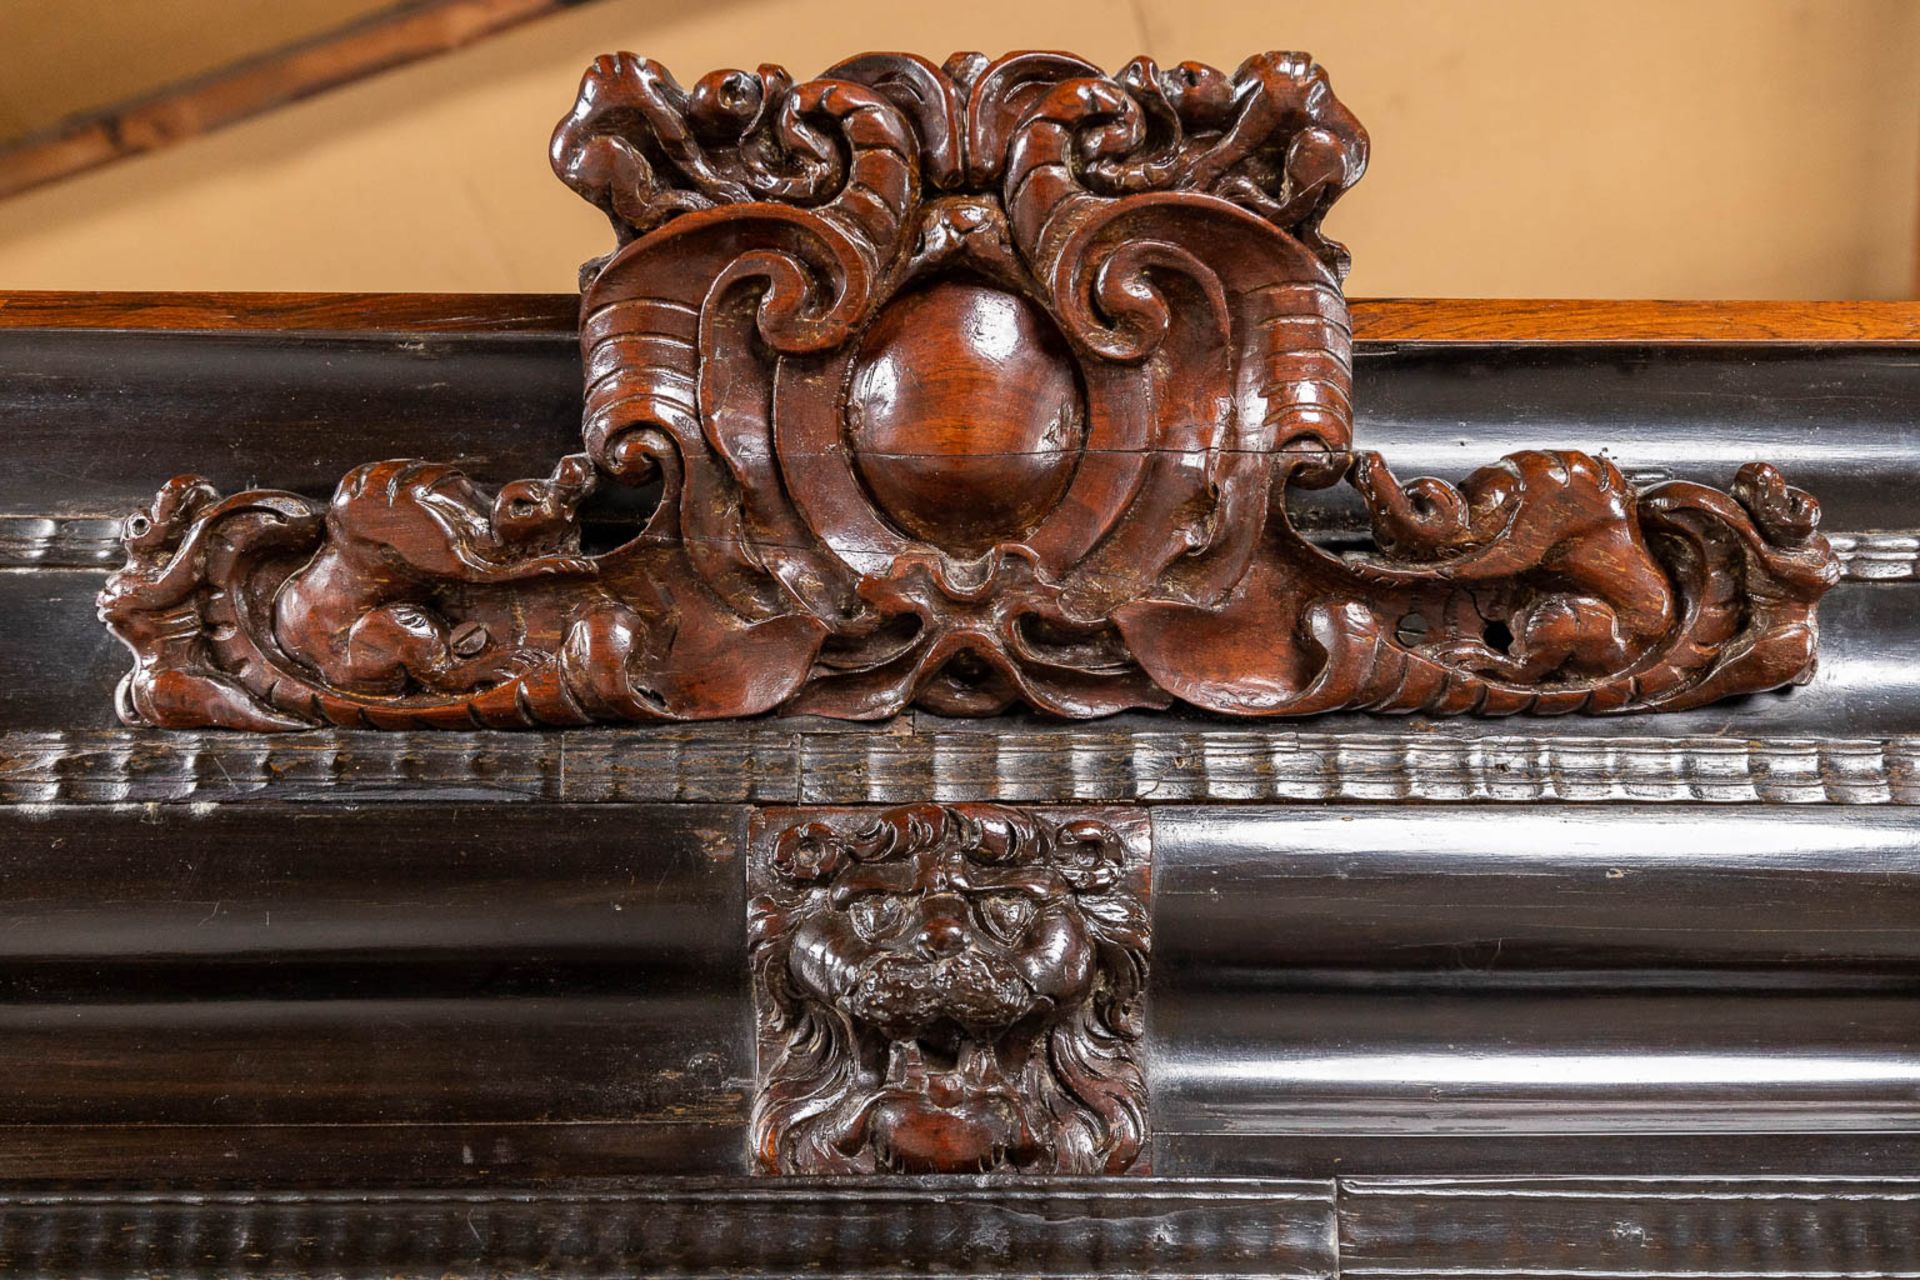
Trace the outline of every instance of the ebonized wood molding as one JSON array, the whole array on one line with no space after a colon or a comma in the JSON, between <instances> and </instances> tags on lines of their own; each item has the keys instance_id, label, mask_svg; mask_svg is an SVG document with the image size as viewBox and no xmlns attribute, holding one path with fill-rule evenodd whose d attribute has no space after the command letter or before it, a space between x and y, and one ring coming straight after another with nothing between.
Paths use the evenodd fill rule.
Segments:
<instances>
[{"instance_id":1,"label":"ebonized wood molding","mask_svg":"<svg viewBox=\"0 0 1920 1280\"><path fill-rule=\"evenodd\" d=\"M170 469L205 474L300 523L368 458L425 457L468 513L584 497L559 537L602 577L623 546L689 561L719 544L660 535L691 499L620 482L619 432L581 435L589 371L647 381L566 298L0 295L0 409L16 462L0 478L0 1002L0 1268L33 1275L985 1275L1910 1277L1920 1272L1920 821L1920 612L1912 608L1920 467L1920 304L1355 303L1350 370L1331 339L1281 381L1353 393L1320 421L1443 483L1272 487L1288 518L1250 565L1353 564L1425 526L1485 457L1578 445L1618 471L1624 528L1652 529L1641 494L1726 484L1762 456L1820 497L1831 560L1810 531L1797 553L1837 580L1819 604L1819 663L1806 683L1643 717L1227 716L1195 702L1086 720L922 703L873 722L799 713L550 732L314 726L286 732L114 725L111 695L126 657L94 612L121 555L120 522ZM596 72L639 113L562 131L561 169L622 227L645 284L686 268L647 254L763 218L719 272L833 220L805 200L735 201L724 184L820 179L805 140L835 117L922 159L919 226L954 230L1006 187L972 180L928 123L1077 94L1115 114L1183 131L1161 190L1092 191L1062 235L1146 199L1175 240L1199 210L1236 228L1182 242L1222 280L1267 246L1314 278L1318 323L1347 315L1314 223L1357 138L1336 116L1327 142L1286 112L1237 170L1146 63L1109 78L1042 58L994 89L972 64L848 63L846 89L722 74L681 93L637 60ZM990 288L942 258L904 325L871 269L872 308L842 348L932 368L967 343L916 347L943 307L995 308ZM944 538L991 507L928 504L912 476L861 481L869 513ZM1140 363L1087 354L1089 327L1066 334L1075 391L1205 352L1169 318L1170 346ZM1722 532L1811 514L1752 475L1744 517L1717 498ZM335 545L326 530L254 571L286 582ZM1225 82L1242 108L1286 85L1272 61ZM1227 467L1312 468L1314 448L1232 455ZM1202 277L1149 262L1131 303ZM1764 578L1702 578L1725 604ZM1753 640L1773 634L1752 601L1732 608ZM1276 650L1275 631L1240 625L1233 643ZM1051 293L1022 276L1012 291L1047 315ZM733 129L757 92L775 120ZM247 679L199 658L174 672Z\"/></svg>"},{"instance_id":2,"label":"ebonized wood molding","mask_svg":"<svg viewBox=\"0 0 1920 1280\"><path fill-rule=\"evenodd\" d=\"M1065 728L1024 724L983 735L917 716L874 736L823 729L817 721L572 735L564 741L479 734L395 734L376 742L346 730L284 735L177 732L164 739L139 731L12 732L0 736L0 800L21 804L106 805L286 800L347 804L453 795L468 802L836 804L983 801L1175 804L1198 802L1367 802L1920 804L1920 737L1765 736L1765 723L1728 734L1688 733L1661 737L1449 732L1363 724L1348 732L1228 729L1196 723Z\"/></svg>"},{"instance_id":3,"label":"ebonized wood molding","mask_svg":"<svg viewBox=\"0 0 1920 1280\"><path fill-rule=\"evenodd\" d=\"M815 1273L820 1258L833 1256L837 1276L898 1276L903 1259L941 1255L944 1275L1074 1277L1101 1275L1260 1277L1264 1280L1528 1276L1633 1280L1680 1276L1801 1277L1830 1275L1840 1259L1851 1277L1911 1275L1917 1257L1910 1227L1920 1182L1898 1179L1815 1182L1793 1179L1506 1180L1130 1180L1129 1185L997 1182L977 1185L844 1181L829 1187L692 1181L568 1190L206 1194L35 1193L0 1196L0 1263L32 1275L300 1275L407 1277L534 1272L575 1276L654 1274L768 1277Z\"/></svg>"}]
</instances>

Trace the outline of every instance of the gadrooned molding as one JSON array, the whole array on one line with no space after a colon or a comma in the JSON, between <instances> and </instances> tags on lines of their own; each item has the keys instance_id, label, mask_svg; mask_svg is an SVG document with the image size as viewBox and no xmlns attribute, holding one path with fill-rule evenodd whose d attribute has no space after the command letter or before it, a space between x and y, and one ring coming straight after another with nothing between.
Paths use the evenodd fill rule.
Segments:
<instances>
[{"instance_id":1,"label":"gadrooned molding","mask_svg":"<svg viewBox=\"0 0 1920 1280\"><path fill-rule=\"evenodd\" d=\"M1045 803L1346 802L1650 802L1920 804L1920 735L1868 738L1573 737L1506 733L1462 735L1405 730L1366 734L1305 733L1280 727L1162 729L1120 725L881 733L774 720L754 723L542 735L325 731L289 735L135 730L0 733L0 803L23 805L362 800L844 804L980 801Z\"/></svg>"},{"instance_id":2,"label":"gadrooned molding","mask_svg":"<svg viewBox=\"0 0 1920 1280\"><path fill-rule=\"evenodd\" d=\"M1412 1178L1297 1181L1246 1179L687 1179L575 1189L0 1193L0 1266L13 1274L98 1276L300 1274L408 1276L672 1274L762 1276L810 1273L828 1255L844 1277L900 1276L903 1259L939 1261L941 1275L1080 1277L1097 1274L1256 1276L1287 1280L1541 1277L1636 1280L1685 1275L1736 1280L1816 1276L1906 1280L1920 1272L1920 1180L1857 1178Z\"/></svg>"},{"instance_id":3,"label":"gadrooned molding","mask_svg":"<svg viewBox=\"0 0 1920 1280\"><path fill-rule=\"evenodd\" d=\"M1242 1180L999 1179L670 1180L592 1190L433 1190L176 1194L0 1193L0 1266L10 1274L115 1276L272 1274L433 1277L526 1274L621 1276L652 1274L755 1277L812 1274L827 1257L840 1277L899 1277L905 1260L940 1260L940 1275L1085 1276L1123 1266L1128 1274L1254 1276L1280 1280L1322 1280L1336 1275L1333 1184Z\"/></svg>"}]
</instances>

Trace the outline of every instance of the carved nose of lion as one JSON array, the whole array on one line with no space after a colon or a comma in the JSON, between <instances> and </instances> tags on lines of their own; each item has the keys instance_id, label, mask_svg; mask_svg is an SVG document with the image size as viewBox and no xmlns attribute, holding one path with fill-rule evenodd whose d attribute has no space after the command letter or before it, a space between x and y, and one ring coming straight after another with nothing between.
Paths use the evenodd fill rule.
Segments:
<instances>
[{"instance_id":1,"label":"carved nose of lion","mask_svg":"<svg viewBox=\"0 0 1920 1280\"><path fill-rule=\"evenodd\" d=\"M933 894L924 899L922 910L922 924L915 940L918 951L931 958L943 958L957 954L965 949L969 941L964 902L955 894Z\"/></svg>"}]
</instances>

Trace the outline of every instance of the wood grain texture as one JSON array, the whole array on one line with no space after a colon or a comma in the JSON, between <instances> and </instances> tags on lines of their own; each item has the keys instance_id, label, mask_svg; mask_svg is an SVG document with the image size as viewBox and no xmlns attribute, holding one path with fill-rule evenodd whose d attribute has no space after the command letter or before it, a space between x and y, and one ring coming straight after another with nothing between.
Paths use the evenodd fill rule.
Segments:
<instances>
[{"instance_id":1,"label":"wood grain texture","mask_svg":"<svg viewBox=\"0 0 1920 1280\"><path fill-rule=\"evenodd\" d=\"M959 1180L759 1181L690 1179L471 1190L167 1194L16 1192L0 1197L0 1264L18 1274L99 1276L264 1274L423 1278L537 1274L602 1277L654 1274L771 1279L817 1273L827 1258L835 1276L892 1280L903 1275L1081 1277L1103 1275L1257 1277L1261 1280L1330 1280L1337 1274L1333 1188L1327 1181L1129 1180L1121 1187L1074 1179L1010 1179L989 1185Z\"/></svg>"},{"instance_id":2,"label":"wood grain texture","mask_svg":"<svg viewBox=\"0 0 1920 1280\"><path fill-rule=\"evenodd\" d=\"M579 298L572 294L488 294L112 292L11 291L0 294L0 329L282 332L371 332L577 334Z\"/></svg>"},{"instance_id":3,"label":"wood grain texture","mask_svg":"<svg viewBox=\"0 0 1920 1280\"><path fill-rule=\"evenodd\" d=\"M1253 719L1356 710L1484 717L1679 711L1808 681L1815 667L1818 601L1840 574L1815 499L1766 462L1745 462L1725 492L1677 479L1638 489L1605 453L1529 447L1454 480L1396 478L1381 453L1353 448L1352 327L1340 287L1351 259L1321 221L1366 169L1369 137L1309 56L1271 51L1232 71L1138 58L1112 76L1069 54L858 55L801 84L779 67L709 73L684 90L661 64L623 52L596 59L551 140L554 173L610 219L616 249L582 268L583 446L551 471L488 491L451 464L395 456L348 471L324 509L294 489L224 493L201 475L179 474L125 524L126 561L97 596L102 622L134 655L114 702L124 723L169 728L537 729L794 713L877 721L911 708L974 718L1025 709L1068 720L1174 705ZM1372 543L1332 555L1280 514L1298 494L1344 487L1365 515ZM637 537L597 554L585 549L580 511L597 490L658 485L661 498Z\"/></svg>"},{"instance_id":4,"label":"wood grain texture","mask_svg":"<svg viewBox=\"0 0 1920 1280\"><path fill-rule=\"evenodd\" d=\"M1920 342L1920 301L1803 301L1536 299L1419 299L1365 299L1354 302L1354 337L1359 342L1434 343L1586 343L1771 344L1784 342L1905 345Z\"/></svg>"},{"instance_id":5,"label":"wood grain texture","mask_svg":"<svg viewBox=\"0 0 1920 1280\"><path fill-rule=\"evenodd\" d=\"M1340 1183L1341 1272L1346 1276L1414 1280L1440 1274L1465 1280L1522 1275L1550 1280L1605 1276L1610 1280L1681 1276L1798 1277L1840 1274L1863 1277L1906 1277L1920 1270L1920 1181L1905 1178L1604 1180L1536 1178L1400 1180L1349 1178Z\"/></svg>"},{"instance_id":6,"label":"wood grain texture","mask_svg":"<svg viewBox=\"0 0 1920 1280\"><path fill-rule=\"evenodd\" d=\"M1214 727L1006 728L993 733L812 731L773 724L563 735L316 733L282 736L177 731L166 735L109 729L0 734L0 802L31 805L107 805L292 799L331 802L446 796L487 802L642 803L727 802L842 804L936 801L1222 803L1253 801L1555 803L1920 804L1920 737L1757 738L1698 735L1583 737L1498 733L1455 736L1426 731L1332 733Z\"/></svg>"},{"instance_id":7,"label":"wood grain texture","mask_svg":"<svg viewBox=\"0 0 1920 1280\"><path fill-rule=\"evenodd\" d=\"M344 28L279 49L123 104L81 116L0 147L0 198L185 140L376 73L450 51L585 0L411 0Z\"/></svg>"},{"instance_id":8,"label":"wood grain texture","mask_svg":"<svg viewBox=\"0 0 1920 1280\"><path fill-rule=\"evenodd\" d=\"M1920 343L1920 301L1677 301L1588 299L1352 298L1349 303L1356 344L1583 343L1709 345L1911 345ZM575 334L579 300L574 294L160 293L0 291L0 328L168 330L277 330L295 332L501 332Z\"/></svg>"}]
</instances>

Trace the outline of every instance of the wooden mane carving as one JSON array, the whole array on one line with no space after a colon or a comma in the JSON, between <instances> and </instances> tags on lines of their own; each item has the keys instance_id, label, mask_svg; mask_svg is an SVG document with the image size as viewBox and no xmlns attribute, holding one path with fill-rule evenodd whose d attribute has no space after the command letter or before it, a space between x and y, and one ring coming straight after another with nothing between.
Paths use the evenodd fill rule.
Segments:
<instances>
[{"instance_id":1,"label":"wooden mane carving","mask_svg":"<svg viewBox=\"0 0 1920 1280\"><path fill-rule=\"evenodd\" d=\"M1260 54L1233 72L1137 59L1114 76L1062 53L1000 57L863 54L800 84L778 67L710 73L686 91L658 64L623 54L597 60L552 142L555 172L612 220L619 247L583 269L584 444L551 473L486 493L450 466L415 460L378 461L350 472L327 505L284 491L221 494L199 477L175 478L125 528L127 561L100 594L100 616L136 657L118 700L124 720L168 727L518 728L798 713L871 720L912 707L984 716L1019 705L1070 718L1182 703L1231 716L1303 715L1340 709L1485 715L1674 710L1805 679L1816 657L1815 603L1838 574L1812 499L1761 462L1742 468L1728 493L1681 481L1637 493L1605 456L1539 451L1511 455L1455 484L1394 478L1378 454L1352 449L1351 338L1341 283L1349 259L1320 223L1367 165L1368 136L1307 56ZM1345 483L1360 495L1378 547L1342 557L1313 544L1288 519L1289 495ZM597 492L656 484L660 501L638 535L603 553L582 552L580 512Z\"/></svg>"}]
</instances>

